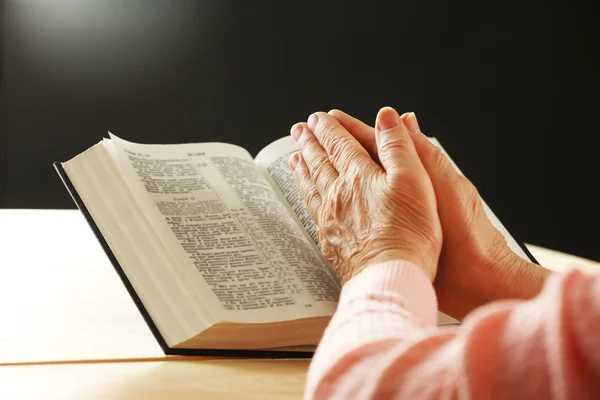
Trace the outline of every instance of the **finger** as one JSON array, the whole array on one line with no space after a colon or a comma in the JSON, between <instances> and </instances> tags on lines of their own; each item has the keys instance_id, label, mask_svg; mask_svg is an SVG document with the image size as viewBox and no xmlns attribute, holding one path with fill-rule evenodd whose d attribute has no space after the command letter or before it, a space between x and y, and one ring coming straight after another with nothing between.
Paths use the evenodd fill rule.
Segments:
<instances>
[{"instance_id":1,"label":"finger","mask_svg":"<svg viewBox=\"0 0 600 400\"><path fill-rule=\"evenodd\" d=\"M409 131L417 153L434 184L447 183L454 186L463 176L439 147L432 143L421 131L415 113L406 113L400 118Z\"/></svg>"},{"instance_id":2,"label":"finger","mask_svg":"<svg viewBox=\"0 0 600 400\"><path fill-rule=\"evenodd\" d=\"M322 201L321 197L310 175L310 172L306 163L302 155L299 151L290 156L290 160L289 161L290 167L294 173L297 185L304 199L308 211L314 221L318 223L318 217Z\"/></svg>"},{"instance_id":3,"label":"finger","mask_svg":"<svg viewBox=\"0 0 600 400\"><path fill-rule=\"evenodd\" d=\"M382 165L388 175L400 172L409 168L422 167L422 165L408 130L405 126L397 112L392 107L384 107L379 112L377 116L375 129L379 158Z\"/></svg>"},{"instance_id":4,"label":"finger","mask_svg":"<svg viewBox=\"0 0 600 400\"><path fill-rule=\"evenodd\" d=\"M336 109L329 111L329 114L336 118L343 127L362 145L376 162L379 162L378 152L374 128L340 110Z\"/></svg>"},{"instance_id":5,"label":"finger","mask_svg":"<svg viewBox=\"0 0 600 400\"><path fill-rule=\"evenodd\" d=\"M339 122L335 117L323 112L319 112L311 115L308 120L308 125L321 145L327 153L332 164L339 174L343 174L349 170L350 166L359 167L363 169L374 167L379 168L365 149Z\"/></svg>"},{"instance_id":6,"label":"finger","mask_svg":"<svg viewBox=\"0 0 600 400\"><path fill-rule=\"evenodd\" d=\"M326 193L338 177L338 173L332 165L328 155L306 123L298 123L293 126L291 130L291 135L298 144L301 150L304 159L307 165L314 183L320 193Z\"/></svg>"},{"instance_id":7,"label":"finger","mask_svg":"<svg viewBox=\"0 0 600 400\"><path fill-rule=\"evenodd\" d=\"M490 225L478 192L475 186L465 177L459 171L445 154L442 149L434 144L421 132L418 122L413 112L401 117L410 131L416 151L422 163L430 178L437 197L444 200L444 204L438 207L439 215L443 226L452 227L457 227L467 224L472 232L486 232L478 228Z\"/></svg>"}]
</instances>

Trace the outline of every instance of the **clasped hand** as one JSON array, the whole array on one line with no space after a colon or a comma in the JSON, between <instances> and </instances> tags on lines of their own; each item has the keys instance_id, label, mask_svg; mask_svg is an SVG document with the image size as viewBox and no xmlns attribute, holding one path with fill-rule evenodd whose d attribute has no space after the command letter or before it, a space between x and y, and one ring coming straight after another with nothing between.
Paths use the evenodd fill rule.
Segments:
<instances>
[{"instance_id":1,"label":"clasped hand","mask_svg":"<svg viewBox=\"0 0 600 400\"><path fill-rule=\"evenodd\" d=\"M519 257L510 250L503 237L488 220L475 187L463 176L456 171L438 147L432 144L421 132L414 113L401 115L387 106L379 111L374 128L338 110L314 113L304 122L295 124L290 131L301 150L290 157L290 164L309 211L319 228L319 239L322 253L343 284L369 266L392 260L407 260L417 265L434 284L441 310L460 319L475 307L498 298L531 298L540 291L548 271Z\"/></svg>"}]
</instances>

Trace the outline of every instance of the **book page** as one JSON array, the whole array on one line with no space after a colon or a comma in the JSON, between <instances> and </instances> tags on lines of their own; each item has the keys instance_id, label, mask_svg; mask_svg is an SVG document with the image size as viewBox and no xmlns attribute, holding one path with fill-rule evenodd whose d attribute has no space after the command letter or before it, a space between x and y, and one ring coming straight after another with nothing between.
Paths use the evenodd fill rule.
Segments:
<instances>
[{"instance_id":1,"label":"book page","mask_svg":"<svg viewBox=\"0 0 600 400\"><path fill-rule=\"evenodd\" d=\"M290 210L297 218L314 244L318 247L317 227L307 209L302 195L296 184L294 174L289 165L289 156L300 149L291 136L287 136L277 140L261 150L255 158L255 162L258 166L269 179L274 187L278 189L282 198L287 202Z\"/></svg>"},{"instance_id":2,"label":"book page","mask_svg":"<svg viewBox=\"0 0 600 400\"><path fill-rule=\"evenodd\" d=\"M262 322L295 319L312 316L331 315L335 309L340 287L274 190L255 164L247 151L237 146L220 143L169 145L145 145L128 142L111 135L112 142L119 153L119 160L133 190L140 193L139 200L148 199L142 206L178 265L193 282L202 301L209 301L209 309L216 312L221 320L236 322Z\"/></svg>"}]
</instances>

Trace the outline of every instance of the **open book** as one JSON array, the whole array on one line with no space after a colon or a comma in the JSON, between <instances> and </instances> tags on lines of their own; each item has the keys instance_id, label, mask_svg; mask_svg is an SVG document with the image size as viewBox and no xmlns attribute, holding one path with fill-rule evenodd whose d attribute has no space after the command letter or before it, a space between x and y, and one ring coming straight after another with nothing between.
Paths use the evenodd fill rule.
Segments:
<instances>
[{"instance_id":1,"label":"open book","mask_svg":"<svg viewBox=\"0 0 600 400\"><path fill-rule=\"evenodd\" d=\"M340 283L319 253L315 223L308 214L288 162L289 155L298 149L296 143L288 136L266 146L254 159L245 149L231 144L213 143L166 145L147 145L128 142L112 135L66 163L54 164L77 205L82 211L146 321L166 354L231 354L300 356L317 344L336 306L340 291ZM490 218L505 235L513 250L526 259L533 260L527 249L514 239L486 206ZM440 324L457 322L446 316L440 315Z\"/></svg>"}]
</instances>

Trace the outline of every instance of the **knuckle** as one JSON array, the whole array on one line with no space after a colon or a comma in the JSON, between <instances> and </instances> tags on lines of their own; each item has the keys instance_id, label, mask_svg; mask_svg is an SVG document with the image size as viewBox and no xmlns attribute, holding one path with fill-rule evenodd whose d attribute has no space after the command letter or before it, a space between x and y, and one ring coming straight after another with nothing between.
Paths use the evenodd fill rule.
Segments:
<instances>
[{"instance_id":1,"label":"knuckle","mask_svg":"<svg viewBox=\"0 0 600 400\"><path fill-rule=\"evenodd\" d=\"M392 151L396 154L400 153L400 154L409 152L411 150L409 141L399 137L387 137L390 135L385 135L387 138L381 141L380 149L384 153L389 153Z\"/></svg>"},{"instance_id":2,"label":"knuckle","mask_svg":"<svg viewBox=\"0 0 600 400\"><path fill-rule=\"evenodd\" d=\"M298 144L302 150L306 149L309 150L317 143L318 143L314 135L308 132L304 132L300 137L298 141Z\"/></svg>"},{"instance_id":3,"label":"knuckle","mask_svg":"<svg viewBox=\"0 0 600 400\"><path fill-rule=\"evenodd\" d=\"M440 167L446 167L447 160L445 156L440 148L434 145L429 154L429 157L433 165Z\"/></svg>"},{"instance_id":4,"label":"knuckle","mask_svg":"<svg viewBox=\"0 0 600 400\"><path fill-rule=\"evenodd\" d=\"M310 179L310 172L303 163L299 163L294 171L302 182L309 181Z\"/></svg>"},{"instance_id":5,"label":"knuckle","mask_svg":"<svg viewBox=\"0 0 600 400\"><path fill-rule=\"evenodd\" d=\"M346 146L345 141L342 137L336 136L335 137L331 137L329 141L328 142L329 153L331 157L335 158L339 158L340 156L343 152Z\"/></svg>"},{"instance_id":6,"label":"knuckle","mask_svg":"<svg viewBox=\"0 0 600 400\"><path fill-rule=\"evenodd\" d=\"M466 214L466 223L470 226L474 224L479 213L483 211L478 190L466 177L459 175L457 182L458 189L461 197L461 202Z\"/></svg>"},{"instance_id":7,"label":"knuckle","mask_svg":"<svg viewBox=\"0 0 600 400\"><path fill-rule=\"evenodd\" d=\"M460 180L463 176L456 170L442 150L438 147L433 145L428 154L428 158L425 163L434 170L438 174L440 174L453 184L460 184Z\"/></svg>"},{"instance_id":8,"label":"knuckle","mask_svg":"<svg viewBox=\"0 0 600 400\"><path fill-rule=\"evenodd\" d=\"M311 188L307 187L309 185L305 185L303 192L304 198L307 205L307 206L311 206L315 203L317 199L317 195L316 191Z\"/></svg>"},{"instance_id":9,"label":"knuckle","mask_svg":"<svg viewBox=\"0 0 600 400\"><path fill-rule=\"evenodd\" d=\"M313 171L312 176L315 182L322 182L327 180L328 175L327 170L325 166L325 164L321 164Z\"/></svg>"},{"instance_id":10,"label":"knuckle","mask_svg":"<svg viewBox=\"0 0 600 400\"><path fill-rule=\"evenodd\" d=\"M321 206L321 202L320 197L318 194L314 193L309 197L307 201L307 205L311 214L312 214L313 218L318 215L319 210Z\"/></svg>"},{"instance_id":11,"label":"knuckle","mask_svg":"<svg viewBox=\"0 0 600 400\"><path fill-rule=\"evenodd\" d=\"M318 177L323 171L326 167L329 160L326 154L320 154L322 155L317 155L311 159L310 166L311 172L316 180Z\"/></svg>"},{"instance_id":12,"label":"knuckle","mask_svg":"<svg viewBox=\"0 0 600 400\"><path fill-rule=\"evenodd\" d=\"M336 267L340 264L335 262L336 257L336 253L334 249L330 244L325 238L322 238L320 242L321 248L321 252L323 257L327 262L331 264L334 269L334 271L339 277L339 272Z\"/></svg>"},{"instance_id":13,"label":"knuckle","mask_svg":"<svg viewBox=\"0 0 600 400\"><path fill-rule=\"evenodd\" d=\"M320 111L319 111L315 113L318 118L317 129L319 125L330 125L333 117L331 116L327 113Z\"/></svg>"},{"instance_id":14,"label":"knuckle","mask_svg":"<svg viewBox=\"0 0 600 400\"><path fill-rule=\"evenodd\" d=\"M459 174L457 181L458 184L462 193L467 197L474 199L478 199L479 197L479 193L477 189L472 183L471 181L464 176Z\"/></svg>"},{"instance_id":15,"label":"knuckle","mask_svg":"<svg viewBox=\"0 0 600 400\"><path fill-rule=\"evenodd\" d=\"M323 121L318 124L316 131L316 135L317 134L324 145L329 146L334 142L340 137L340 133L338 128L327 121Z\"/></svg>"},{"instance_id":16,"label":"knuckle","mask_svg":"<svg viewBox=\"0 0 600 400\"><path fill-rule=\"evenodd\" d=\"M297 188L302 192L303 192L303 188L305 183L305 179L298 170L297 168L294 172L295 179Z\"/></svg>"},{"instance_id":17,"label":"knuckle","mask_svg":"<svg viewBox=\"0 0 600 400\"><path fill-rule=\"evenodd\" d=\"M353 153L352 144L349 140L343 137L338 136L332 139L329 145L330 153L332 159L341 161L346 159Z\"/></svg>"},{"instance_id":18,"label":"knuckle","mask_svg":"<svg viewBox=\"0 0 600 400\"><path fill-rule=\"evenodd\" d=\"M318 217L321 206L321 200L320 196L316 190L312 190L304 194L304 199L307 209L314 220L318 222Z\"/></svg>"}]
</instances>

